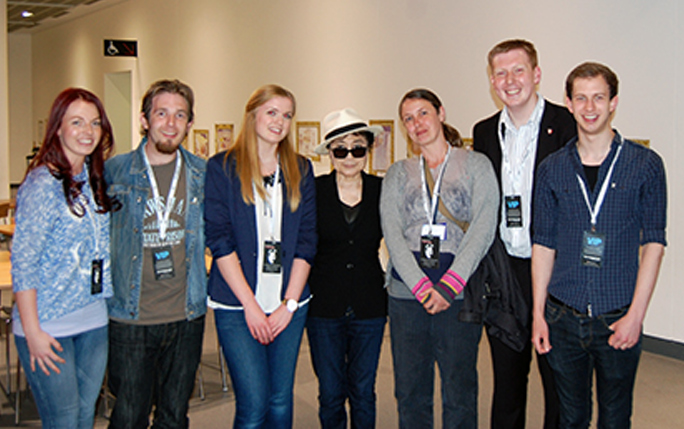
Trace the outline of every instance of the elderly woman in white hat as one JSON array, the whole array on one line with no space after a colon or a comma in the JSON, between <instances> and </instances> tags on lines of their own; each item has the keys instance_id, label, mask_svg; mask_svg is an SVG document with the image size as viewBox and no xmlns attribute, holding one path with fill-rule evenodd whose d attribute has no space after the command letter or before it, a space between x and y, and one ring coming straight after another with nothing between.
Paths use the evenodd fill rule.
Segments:
<instances>
[{"instance_id":1,"label":"elderly woman in white hat","mask_svg":"<svg viewBox=\"0 0 684 429\"><path fill-rule=\"evenodd\" d=\"M379 212L381 178L366 174L364 170L373 141L382 131L381 127L371 126L353 109L348 108L329 113L323 120L323 140L315 149L316 153L329 155L334 169L331 173L316 178L317 208L318 248L309 279L312 294L307 329L313 366L319 381L319 418L323 428L347 428L347 416L345 404L349 399L351 428L371 428L375 426L376 406L375 381L387 311L387 296L383 288L384 276L378 257L378 251L382 237Z\"/></svg>"}]
</instances>

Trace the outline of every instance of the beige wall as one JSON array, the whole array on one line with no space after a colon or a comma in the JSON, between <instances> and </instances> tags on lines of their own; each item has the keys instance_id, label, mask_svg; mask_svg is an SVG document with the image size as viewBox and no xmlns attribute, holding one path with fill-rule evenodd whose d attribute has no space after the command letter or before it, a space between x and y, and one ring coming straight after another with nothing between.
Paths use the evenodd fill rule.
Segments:
<instances>
[{"instance_id":1,"label":"beige wall","mask_svg":"<svg viewBox=\"0 0 684 429\"><path fill-rule=\"evenodd\" d=\"M33 116L32 101L31 34L9 34L9 41L9 83L9 103L11 107L9 114L9 135L11 146L9 157L10 166L9 171L10 183L19 184L23 178L26 167L26 156L31 153L32 146L39 143L43 136L38 136L37 123L32 120Z\"/></svg>"},{"instance_id":2,"label":"beige wall","mask_svg":"<svg viewBox=\"0 0 684 429\"><path fill-rule=\"evenodd\" d=\"M675 261L684 260L683 231L677 220L683 216L684 170L675 168L684 160L676 142L684 139L684 128L677 119L684 116L684 62L682 40L683 8L677 0L650 2L638 0L578 0L570 2L488 0L481 2L434 0L194 0L138 0L125 2L59 26L37 32L32 37L33 116L24 120L34 122L45 116L53 97L66 86L80 84L103 96L104 73L132 71L134 101L154 79L176 76L192 85L197 95L196 127L212 129L215 122L239 122L245 100L255 87L271 81L290 88L298 98L298 121L319 120L330 110L351 105L370 119L396 119L397 102L406 90L419 86L431 87L440 95L446 107L448 120L468 137L475 122L497 110L486 75L486 53L497 41L512 37L528 38L537 44L543 75L540 90L550 100L563 101L563 80L572 66L589 59L605 62L617 71L621 79L620 102L614 124L626 136L652 139L652 147L664 157L668 171L670 197L668 238L670 242L661 277L646 323L646 333L684 342L684 324L679 310L684 307L684 288L679 287ZM102 58L103 38L138 39L139 59ZM405 153L405 142L397 131L395 153L400 159ZM327 160L316 167L318 171L328 170Z\"/></svg>"},{"instance_id":3,"label":"beige wall","mask_svg":"<svg viewBox=\"0 0 684 429\"><path fill-rule=\"evenodd\" d=\"M9 185L10 181L8 164L9 152L8 113L9 104L8 101L8 72L7 33L3 31L0 37L0 199L4 199L9 198ZM0 25L3 29L7 27L7 17L4 12L6 9L6 0L0 0L0 11L3 11L0 20Z\"/></svg>"}]
</instances>

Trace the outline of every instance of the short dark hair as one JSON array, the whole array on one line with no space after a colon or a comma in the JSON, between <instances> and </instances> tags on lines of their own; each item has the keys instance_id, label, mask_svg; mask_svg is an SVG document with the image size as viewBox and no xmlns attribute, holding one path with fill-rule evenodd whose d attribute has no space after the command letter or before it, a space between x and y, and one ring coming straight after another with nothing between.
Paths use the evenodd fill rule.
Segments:
<instances>
[{"instance_id":1,"label":"short dark hair","mask_svg":"<svg viewBox=\"0 0 684 429\"><path fill-rule=\"evenodd\" d=\"M375 140L375 136L372 132L368 131L361 131L363 132L355 133L356 134L357 134L363 137L364 137L367 142L367 147L370 149L372 147Z\"/></svg>"},{"instance_id":2,"label":"short dark hair","mask_svg":"<svg viewBox=\"0 0 684 429\"><path fill-rule=\"evenodd\" d=\"M584 62L573 69L568 76L566 80L566 94L568 98L572 99L572 97L574 82L577 78L590 78L598 76L602 76L608 85L610 97L611 101L618 93L618 89L619 81L617 75L608 67L602 64L594 62Z\"/></svg>"},{"instance_id":3,"label":"short dark hair","mask_svg":"<svg viewBox=\"0 0 684 429\"><path fill-rule=\"evenodd\" d=\"M192 122L194 118L194 94L191 88L186 84L176 79L172 80L158 80L152 84L143 96L141 110L149 123L154 98L161 93L179 94L186 100L188 107L188 122ZM147 135L147 130L143 130L143 134Z\"/></svg>"},{"instance_id":4,"label":"short dark hair","mask_svg":"<svg viewBox=\"0 0 684 429\"><path fill-rule=\"evenodd\" d=\"M490 50L488 54L488 64L491 70L493 64L493 60L496 55L502 54L517 49L521 49L527 54L533 69L538 66L538 54L533 44L527 40L519 39L509 39L499 43Z\"/></svg>"}]
</instances>

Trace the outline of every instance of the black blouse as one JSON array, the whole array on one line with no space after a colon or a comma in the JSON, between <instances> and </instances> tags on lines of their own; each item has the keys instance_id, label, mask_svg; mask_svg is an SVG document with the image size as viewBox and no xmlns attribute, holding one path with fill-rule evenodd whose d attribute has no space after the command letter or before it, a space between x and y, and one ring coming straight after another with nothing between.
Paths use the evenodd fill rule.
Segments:
<instances>
[{"instance_id":1,"label":"black blouse","mask_svg":"<svg viewBox=\"0 0 684 429\"><path fill-rule=\"evenodd\" d=\"M340 201L336 184L336 173L316 177L317 207L318 248L309 278L309 283L313 296L310 303L309 316L325 318L336 318L344 316L347 309L351 307L358 319L365 319L385 316L387 312L387 296L384 286L384 273L380 264L378 251L382 237L379 209L381 178L362 173L363 187L361 202L355 207L358 212L357 217L351 224L347 222L344 211L344 204Z\"/></svg>"}]
</instances>

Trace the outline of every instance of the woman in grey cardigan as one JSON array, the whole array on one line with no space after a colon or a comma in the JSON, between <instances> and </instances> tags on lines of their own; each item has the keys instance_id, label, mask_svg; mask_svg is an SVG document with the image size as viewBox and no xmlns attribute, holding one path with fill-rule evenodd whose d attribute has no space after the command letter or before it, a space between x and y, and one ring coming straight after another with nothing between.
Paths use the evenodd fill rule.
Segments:
<instances>
[{"instance_id":1,"label":"woman in grey cardigan","mask_svg":"<svg viewBox=\"0 0 684 429\"><path fill-rule=\"evenodd\" d=\"M486 156L463 149L459 132L445 122L445 111L439 98L428 89L414 89L403 96L399 109L399 115L410 139L421 155L391 165L384 182L381 199L381 216L384 235L389 252L391 269L388 269L390 326L396 393L401 428L433 427L434 363L439 365L442 385L443 427L477 428L477 351L482 329L481 325L459 322L458 317L468 279L486 253L494 237L497 220L498 188L492 166Z\"/></svg>"}]
</instances>

